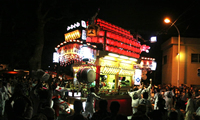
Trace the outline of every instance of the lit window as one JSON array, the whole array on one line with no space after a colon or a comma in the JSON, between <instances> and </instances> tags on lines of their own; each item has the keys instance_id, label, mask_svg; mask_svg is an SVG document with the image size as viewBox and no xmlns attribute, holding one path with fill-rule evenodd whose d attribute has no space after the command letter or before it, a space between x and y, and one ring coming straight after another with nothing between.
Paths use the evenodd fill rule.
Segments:
<instances>
[{"instance_id":1,"label":"lit window","mask_svg":"<svg viewBox=\"0 0 200 120\"><path fill-rule=\"evenodd\" d=\"M198 63L200 63L200 54L191 54L191 62Z\"/></svg>"}]
</instances>

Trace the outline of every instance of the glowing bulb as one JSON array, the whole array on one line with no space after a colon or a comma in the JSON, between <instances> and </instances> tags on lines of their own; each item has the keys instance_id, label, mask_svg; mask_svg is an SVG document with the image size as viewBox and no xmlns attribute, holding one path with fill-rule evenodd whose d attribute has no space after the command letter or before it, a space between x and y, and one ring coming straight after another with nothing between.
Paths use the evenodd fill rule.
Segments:
<instances>
[{"instance_id":1,"label":"glowing bulb","mask_svg":"<svg viewBox=\"0 0 200 120\"><path fill-rule=\"evenodd\" d=\"M164 21L166 23L170 23L171 22L169 18L165 18Z\"/></svg>"}]
</instances>

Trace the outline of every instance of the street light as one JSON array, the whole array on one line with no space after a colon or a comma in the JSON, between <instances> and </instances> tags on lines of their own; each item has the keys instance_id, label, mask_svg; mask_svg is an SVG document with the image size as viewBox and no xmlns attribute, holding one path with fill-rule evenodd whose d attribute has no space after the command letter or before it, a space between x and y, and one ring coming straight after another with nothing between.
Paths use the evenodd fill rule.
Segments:
<instances>
[{"instance_id":1,"label":"street light","mask_svg":"<svg viewBox=\"0 0 200 120\"><path fill-rule=\"evenodd\" d=\"M165 18L164 21L166 23L171 23L171 26L174 26L176 29L178 33L178 66L177 70L178 68L177 73L177 87L179 87L179 74L180 66L179 68L180 64L180 32L176 25L174 23L173 24L169 18Z\"/></svg>"}]
</instances>

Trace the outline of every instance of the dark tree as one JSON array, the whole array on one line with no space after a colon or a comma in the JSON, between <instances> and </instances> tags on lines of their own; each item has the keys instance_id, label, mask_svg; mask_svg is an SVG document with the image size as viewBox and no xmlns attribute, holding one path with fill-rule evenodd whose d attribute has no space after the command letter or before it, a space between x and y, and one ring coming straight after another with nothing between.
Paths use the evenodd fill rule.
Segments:
<instances>
[{"instance_id":1,"label":"dark tree","mask_svg":"<svg viewBox=\"0 0 200 120\"><path fill-rule=\"evenodd\" d=\"M95 6L95 2L91 3L90 1L74 0L1 0L0 5L0 36L1 40L0 55L0 62L9 64L10 68L17 68L24 69L35 70L39 68L43 68L48 65L52 63L52 56L54 49L54 47L64 41L64 34L66 31L66 26L67 26L82 19L87 20L95 13L98 7ZM88 9L88 5L92 5L89 7Z\"/></svg>"}]
</instances>

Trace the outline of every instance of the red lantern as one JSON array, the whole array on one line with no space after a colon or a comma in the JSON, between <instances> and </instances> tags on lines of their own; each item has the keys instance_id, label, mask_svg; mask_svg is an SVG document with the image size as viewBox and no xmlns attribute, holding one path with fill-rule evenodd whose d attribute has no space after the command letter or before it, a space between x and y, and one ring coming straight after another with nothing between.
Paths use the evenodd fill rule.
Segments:
<instances>
[{"instance_id":1,"label":"red lantern","mask_svg":"<svg viewBox=\"0 0 200 120\"><path fill-rule=\"evenodd\" d=\"M108 45L106 45L105 49L107 52L110 48Z\"/></svg>"},{"instance_id":2,"label":"red lantern","mask_svg":"<svg viewBox=\"0 0 200 120\"><path fill-rule=\"evenodd\" d=\"M110 38L112 38L112 40L115 36L115 34L111 33Z\"/></svg>"},{"instance_id":3,"label":"red lantern","mask_svg":"<svg viewBox=\"0 0 200 120\"><path fill-rule=\"evenodd\" d=\"M113 40L109 40L111 41L111 45L114 45L114 41Z\"/></svg>"},{"instance_id":4,"label":"red lantern","mask_svg":"<svg viewBox=\"0 0 200 120\"><path fill-rule=\"evenodd\" d=\"M92 40L93 43L97 43L97 37L93 37Z\"/></svg>"},{"instance_id":5,"label":"red lantern","mask_svg":"<svg viewBox=\"0 0 200 120\"><path fill-rule=\"evenodd\" d=\"M121 47L121 42L117 42L117 47Z\"/></svg>"},{"instance_id":6,"label":"red lantern","mask_svg":"<svg viewBox=\"0 0 200 120\"><path fill-rule=\"evenodd\" d=\"M99 38L98 41L98 43L104 43L104 39L103 38Z\"/></svg>"},{"instance_id":7,"label":"red lantern","mask_svg":"<svg viewBox=\"0 0 200 120\"><path fill-rule=\"evenodd\" d=\"M113 52L117 53L118 52L118 48L114 47Z\"/></svg>"},{"instance_id":8,"label":"red lantern","mask_svg":"<svg viewBox=\"0 0 200 120\"><path fill-rule=\"evenodd\" d=\"M105 31L99 31L99 35L98 33L99 36L104 36L105 35Z\"/></svg>"},{"instance_id":9,"label":"red lantern","mask_svg":"<svg viewBox=\"0 0 200 120\"><path fill-rule=\"evenodd\" d=\"M106 37L110 38L111 36L111 32L107 32L107 33Z\"/></svg>"},{"instance_id":10,"label":"red lantern","mask_svg":"<svg viewBox=\"0 0 200 120\"><path fill-rule=\"evenodd\" d=\"M110 39L106 39L106 44L110 44Z\"/></svg>"}]
</instances>

